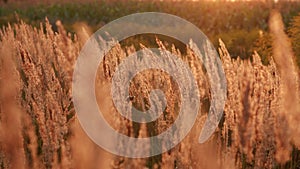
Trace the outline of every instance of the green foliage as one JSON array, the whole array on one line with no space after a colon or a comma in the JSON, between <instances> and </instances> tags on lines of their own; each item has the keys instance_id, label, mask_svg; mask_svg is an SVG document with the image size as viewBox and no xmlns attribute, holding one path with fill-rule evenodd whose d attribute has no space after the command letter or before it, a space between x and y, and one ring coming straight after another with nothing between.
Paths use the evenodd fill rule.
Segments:
<instances>
[{"instance_id":1,"label":"green foliage","mask_svg":"<svg viewBox=\"0 0 300 169\"><path fill-rule=\"evenodd\" d=\"M243 59L245 59L253 54L254 43L259 36L259 30L255 29L248 31L244 29L240 30L233 30L229 32L225 33L222 33L214 37L213 42L214 45L217 46L219 41L218 40L220 37L222 40L226 45L226 46L230 52L232 57L235 58L239 57Z\"/></svg>"},{"instance_id":2,"label":"green foliage","mask_svg":"<svg viewBox=\"0 0 300 169\"><path fill-rule=\"evenodd\" d=\"M256 41L253 48L260 56L263 64L265 65L269 64L270 59L272 56L272 36L267 32L265 32L261 31L260 34L259 38Z\"/></svg>"},{"instance_id":3,"label":"green foliage","mask_svg":"<svg viewBox=\"0 0 300 169\"><path fill-rule=\"evenodd\" d=\"M262 39L258 39L258 30L267 31L270 5L266 3L254 1L255 2L216 2L200 1L196 2L186 1L175 2L165 1L145 1L141 2L136 0L114 1L103 0L86 3L65 3L48 5L41 3L34 5L27 5L21 6L13 3L0 7L0 26L6 25L8 21L12 23L18 22L14 14L18 14L19 18L32 25L37 26L47 17L55 29L55 20L61 20L68 32L74 32L73 23L85 21L95 31L105 24L113 20L126 15L138 12L163 12L173 14L188 20L193 23L203 31L213 42L218 47L218 39L222 38L228 47L229 52L235 57L248 58L252 53L254 48L263 55L266 64L268 56L266 49L269 46ZM300 12L300 2L288 2L280 1L277 5L283 15L283 19L286 26L289 25L291 18ZM262 44L262 47L257 48L257 44ZM291 32L297 33L293 28ZM295 23L293 27L297 27Z\"/></svg>"},{"instance_id":4,"label":"green foliage","mask_svg":"<svg viewBox=\"0 0 300 169\"><path fill-rule=\"evenodd\" d=\"M13 3L0 7L0 26L7 25L7 22L15 23L17 20L15 15L18 14L19 18L32 25L37 26L47 17L53 26L56 20L61 20L68 32L74 32L74 23L84 21L95 31L106 23L123 16L138 12L163 12L176 15L185 19L191 22L201 29L213 42L218 47L218 39L221 38L226 44L230 53L235 57L239 56L242 58L246 58L252 55L253 50L257 50L262 56L263 62L266 64L270 55L270 48L269 37L265 33L263 37L259 37L259 30L267 32L270 4L256 1L248 2L234 2L236 3L216 1L218 2L200 1L196 2L186 1L156 1L148 0L143 2L135 0L112 1L106 0L97 0L87 3L73 3L69 2L65 3L47 5L40 3L21 6ZM286 27L292 27L289 31L292 38L295 51L299 58L299 35L299 17L294 19L292 23L289 21L300 12L300 2L290 2L280 1L275 5L281 12ZM143 43L151 43L144 40Z\"/></svg>"}]
</instances>

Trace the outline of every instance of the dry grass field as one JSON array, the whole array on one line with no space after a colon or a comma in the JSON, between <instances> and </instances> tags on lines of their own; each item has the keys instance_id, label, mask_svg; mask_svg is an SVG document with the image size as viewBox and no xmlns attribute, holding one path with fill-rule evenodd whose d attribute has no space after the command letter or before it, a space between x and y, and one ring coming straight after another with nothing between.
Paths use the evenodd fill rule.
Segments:
<instances>
[{"instance_id":1,"label":"dry grass field","mask_svg":"<svg viewBox=\"0 0 300 169\"><path fill-rule=\"evenodd\" d=\"M198 84L201 101L201 110L191 131L181 143L168 152L152 157L141 159L126 158L113 155L105 151L92 142L84 132L78 122L72 101L71 89L74 64L84 43L91 34L89 27L82 23L78 24L75 35L68 33L64 28L61 22L56 22L57 32L52 30L52 26L47 20L38 28L29 25L21 21L3 28L0 32L0 168L11 168L15 169L28 168L118 168L122 169L135 168L177 168L181 169L248 168L300 168L300 115L299 71L296 64L290 39L285 33L280 13L273 11L270 16L269 27L272 38L273 55L269 64L262 64L259 54L254 51L252 56L244 60L231 58L225 44L220 40L218 49L226 76L227 84L227 98L223 118L213 136L203 144L198 144L198 138L209 109L210 97L210 89L204 68L192 48L187 45L185 53L181 53L175 46L171 48L171 52L179 57L189 65ZM96 82L96 93L99 106L108 122L119 132L132 137L145 137L154 136L162 132L174 122L178 113L179 97L178 86L168 74L155 70L144 71L136 76L131 83L129 92L133 96L132 103L141 110L146 110L149 105L148 95L152 89L160 88L164 91L167 101L167 107L162 116L155 121L145 124L141 124L129 121L120 116L113 105L110 93L112 75L120 62L130 54L137 50L133 47L124 47L117 45L105 56L105 60L99 65ZM156 43L161 49L165 49L164 43L156 38Z\"/></svg>"}]
</instances>

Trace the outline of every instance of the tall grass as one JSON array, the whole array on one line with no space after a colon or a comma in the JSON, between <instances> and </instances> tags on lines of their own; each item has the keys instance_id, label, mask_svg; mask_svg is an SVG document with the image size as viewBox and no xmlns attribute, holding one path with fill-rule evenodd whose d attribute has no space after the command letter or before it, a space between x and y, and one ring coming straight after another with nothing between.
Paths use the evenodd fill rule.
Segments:
<instances>
[{"instance_id":1,"label":"tall grass","mask_svg":"<svg viewBox=\"0 0 300 169\"><path fill-rule=\"evenodd\" d=\"M224 44L220 39L219 51L226 76L228 89L224 115L218 128L210 140L203 144L198 144L198 137L208 113L211 98L209 84L205 70L202 64L191 47L187 46L185 53L181 53L175 46L171 46L171 52L179 57L190 66L192 72L198 84L201 101L201 111L191 132L181 143L171 150L160 155L143 159L131 159L112 155L97 147L86 135L81 128L75 114L71 98L71 86L73 66L81 47L91 33L84 24L78 24L79 37L67 33L59 21L56 24L58 32L53 31L48 21L39 28L32 27L22 22L4 28L0 33L0 137L0 168L150 168L277 168L281 167L294 168L298 166L297 148L299 148L299 129L297 129L299 108L299 84L290 44L288 38L284 33L279 13L274 13L271 18L270 25L271 33L274 39L273 48L274 57L268 65L264 65L256 51L249 60L232 59ZM113 106L110 93L112 75L120 62L131 53L135 52L135 47L124 47L117 45L107 54L98 69L96 84L96 93L99 106L108 122L119 132L132 137L147 137L156 135L161 133L171 126L178 114L180 102L178 84L167 74L158 70L148 70L140 73L131 81L129 94L133 97L131 101L135 107L141 110L146 110L150 107L149 94L152 89L160 88L164 91L167 101L167 108L156 121L145 124L140 124L124 119ZM166 48L163 42L157 39L158 46L162 49Z\"/></svg>"}]
</instances>

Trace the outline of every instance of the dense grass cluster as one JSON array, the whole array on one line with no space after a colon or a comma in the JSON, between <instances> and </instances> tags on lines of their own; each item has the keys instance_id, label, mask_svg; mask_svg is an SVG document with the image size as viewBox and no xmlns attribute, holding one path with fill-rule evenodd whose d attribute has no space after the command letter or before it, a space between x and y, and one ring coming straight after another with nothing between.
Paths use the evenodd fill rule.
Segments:
<instances>
[{"instance_id":1,"label":"dense grass cluster","mask_svg":"<svg viewBox=\"0 0 300 169\"><path fill-rule=\"evenodd\" d=\"M279 14L275 12L271 18L270 27L272 39L272 55L267 66L263 64L259 55L255 52L248 60L233 59L230 55L223 42L219 41L220 46L219 51L226 75L228 90L224 116L217 130L209 141L204 144L197 144L198 137L206 117L211 98L206 72L202 64L197 58L192 44L186 47L185 52L181 52L172 45L169 50L189 65L198 84L201 100L201 111L191 132L180 144L173 149L160 155L144 159L131 159L114 156L102 150L89 140L78 124L71 99L71 80L74 63L84 42L89 34L87 30L80 32L79 38L75 35L67 33L60 22L56 22L57 33L53 31L48 21L38 29L22 22L3 28L0 34L0 168L140 168L145 167L154 168L296 168L300 166L298 150L300 146L298 125L299 117L299 88L297 70L293 60L292 46L284 31L284 27ZM151 70L142 72L135 77L131 83L130 92L133 97L132 102L139 110L146 110L149 106L149 92L155 88L161 88L165 93L168 105L163 114L158 120L145 124L134 123L121 117L113 106L110 93L111 83L111 78L116 68L125 57L137 50L133 47L117 45L106 55L104 60L99 67L96 82L96 89L98 104L110 124L121 133L133 137L147 137L156 135L162 132L172 124L178 113L178 107L180 102L178 86L169 75L157 70ZM163 41L155 40L159 48L166 49Z\"/></svg>"}]
</instances>

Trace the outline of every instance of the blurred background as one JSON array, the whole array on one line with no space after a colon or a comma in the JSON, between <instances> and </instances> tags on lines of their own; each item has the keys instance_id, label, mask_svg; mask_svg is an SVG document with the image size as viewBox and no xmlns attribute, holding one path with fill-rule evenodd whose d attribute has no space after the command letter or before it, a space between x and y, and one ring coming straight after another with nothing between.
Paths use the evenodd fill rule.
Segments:
<instances>
[{"instance_id":1,"label":"blurred background","mask_svg":"<svg viewBox=\"0 0 300 169\"><path fill-rule=\"evenodd\" d=\"M282 15L286 30L292 38L294 49L298 57L300 54L299 44L295 41L299 38L299 30L295 29L299 24L300 1L276 0L249 0L245 1L233 0L196 0L192 1L188 0L101 0L39 0L2 0L0 4L0 26L4 26L10 23L16 23L19 18L27 23L38 27L41 21L42 23L47 16L55 31L55 22L60 19L67 31L75 33L76 27L81 23L85 23L90 27L92 32L94 32L105 24L113 20L126 15L138 12L147 12L152 11L173 14L188 20L200 28L209 38L215 46L218 46L218 39L221 38L225 43L232 57L237 57L246 58L252 54L255 49L260 54L264 63L268 63L268 58L270 54L270 37L268 33L268 19L271 9L277 8ZM298 63L300 64L299 58Z\"/></svg>"}]
</instances>

